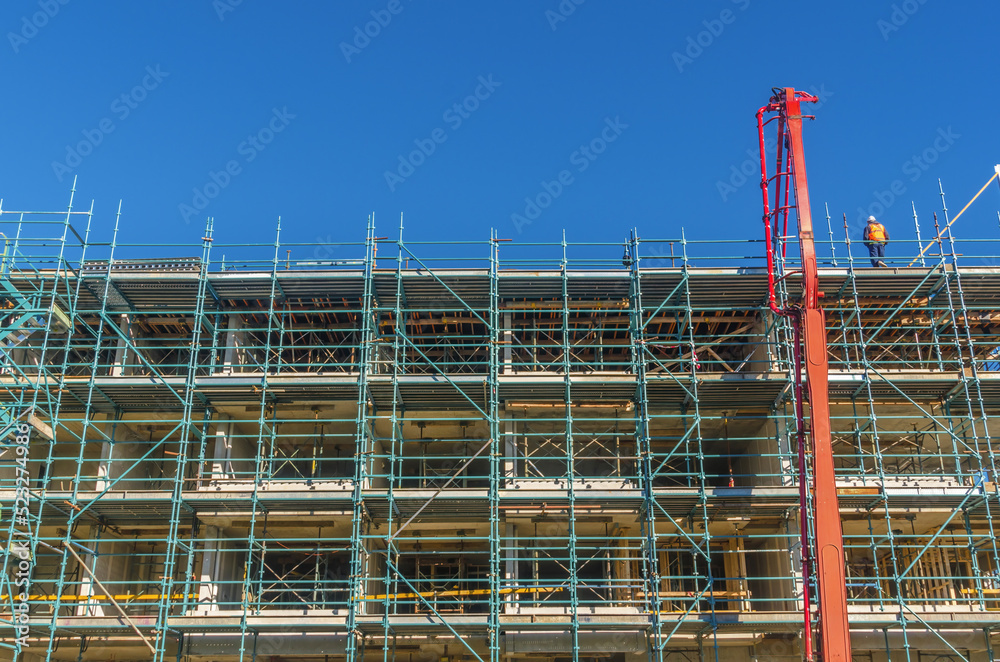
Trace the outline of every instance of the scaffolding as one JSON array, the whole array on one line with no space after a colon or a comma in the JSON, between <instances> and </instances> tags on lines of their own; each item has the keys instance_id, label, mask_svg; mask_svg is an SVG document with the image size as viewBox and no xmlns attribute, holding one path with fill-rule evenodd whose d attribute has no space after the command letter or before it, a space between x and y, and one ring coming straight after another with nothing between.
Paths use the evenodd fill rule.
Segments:
<instances>
[{"instance_id":1,"label":"scaffolding","mask_svg":"<svg viewBox=\"0 0 1000 662\"><path fill-rule=\"evenodd\" d=\"M0 659L49 660L497 660L507 657L628 660L797 659L801 654L803 577L790 323L767 306L767 275L760 243L629 238L621 244L513 244L494 232L486 242L431 244L377 236L370 218L363 242L321 246L282 242L279 222L273 243L222 245L209 219L199 242L170 248L119 243L119 210L110 238L90 236L94 211L73 211L0 211L3 232L0 499L4 550L0 590ZM980 254L985 242L957 242L946 219L932 241L893 242L902 257L888 269L873 269L854 255L845 218L844 239L826 242L821 273L828 330L831 418L846 560L849 617L856 660L993 659L994 630L1000 623L1000 560L992 514L997 508L996 451L988 421L1000 405L1000 270ZM797 270L795 244L777 253L779 276ZM779 304L792 298L779 278Z\"/></svg>"}]
</instances>

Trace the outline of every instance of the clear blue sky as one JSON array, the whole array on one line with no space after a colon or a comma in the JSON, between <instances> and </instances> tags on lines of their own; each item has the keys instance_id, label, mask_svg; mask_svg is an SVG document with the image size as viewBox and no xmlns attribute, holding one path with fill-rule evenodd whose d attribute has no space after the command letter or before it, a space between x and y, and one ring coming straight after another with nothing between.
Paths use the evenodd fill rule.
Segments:
<instances>
[{"instance_id":1,"label":"clear blue sky","mask_svg":"<svg viewBox=\"0 0 1000 662\"><path fill-rule=\"evenodd\" d=\"M677 237L683 224L690 239L760 237L760 195L754 174L744 184L733 168L756 168L754 112L778 85L818 92L824 102L806 128L805 142L814 210L828 202L842 238L842 212L856 229L861 212L886 206L880 217L899 238L913 237L910 199L916 202L925 236L940 205L936 178L942 178L952 215L983 185L1000 159L996 42L1000 3L927 0L804 3L791 1L729 0L689 3L643 0L510 0L506 2L403 0L276 2L228 0L157 1L5 0L0 11L3 89L0 191L6 209L63 209L74 174L79 176L77 210L95 201L97 233L107 235L121 197L125 241L198 241L206 215L214 216L220 241L272 241L276 216L283 219L285 241L330 242L362 240L367 213L375 212L381 234L393 234L402 211L409 240L487 239L490 226L519 241L556 241L565 227L569 241L620 241L632 225L645 237ZM994 184L955 225L959 236L997 238L1000 189ZM546 189L557 195L533 222L516 227L512 217ZM579 151L596 140L600 154Z\"/></svg>"}]
</instances>

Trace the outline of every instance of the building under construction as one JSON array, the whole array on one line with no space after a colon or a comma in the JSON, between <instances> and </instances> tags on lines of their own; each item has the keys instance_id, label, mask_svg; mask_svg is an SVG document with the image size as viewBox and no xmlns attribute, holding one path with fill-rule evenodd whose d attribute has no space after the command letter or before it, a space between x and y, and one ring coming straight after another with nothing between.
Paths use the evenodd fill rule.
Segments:
<instances>
[{"instance_id":1,"label":"building under construction","mask_svg":"<svg viewBox=\"0 0 1000 662\"><path fill-rule=\"evenodd\" d=\"M635 237L622 246L516 245L495 234L486 241L433 246L378 236L370 220L364 241L334 246L288 244L225 245L208 223L201 241L186 248L119 246L117 234L91 232L92 211L72 210L55 213L0 212L5 241L0 276L4 304L0 388L2 398L0 660L308 661L603 660L618 662L798 660L807 654L805 637L825 634L817 607L817 525L812 500L813 456L796 441L804 434L793 320L768 306L770 269L779 308L796 302L791 275L801 269L795 237L774 237L774 266L765 266L763 240L729 244ZM880 270L831 230L819 247L833 462L853 660L993 660L1000 622L1000 553L995 534L997 448L987 419L1000 409L1000 270L942 228L933 241L893 242L899 258Z\"/></svg>"}]
</instances>

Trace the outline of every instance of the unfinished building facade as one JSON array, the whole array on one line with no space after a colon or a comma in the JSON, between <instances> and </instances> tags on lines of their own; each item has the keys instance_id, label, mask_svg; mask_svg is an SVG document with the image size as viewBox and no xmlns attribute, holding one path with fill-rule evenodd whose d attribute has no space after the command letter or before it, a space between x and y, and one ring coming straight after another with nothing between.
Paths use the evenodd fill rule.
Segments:
<instances>
[{"instance_id":1,"label":"unfinished building facade","mask_svg":"<svg viewBox=\"0 0 1000 662\"><path fill-rule=\"evenodd\" d=\"M699 256L691 241L632 240L624 267L613 245L599 258L568 245L521 251L497 238L440 250L377 238L370 222L365 242L336 246L222 246L209 223L200 245L187 249L128 248L90 234L90 211L34 216L5 212L3 264L0 495L4 551L0 593L0 659L233 661L394 660L800 660L804 613L801 544L814 534L801 531L789 323L767 311L765 269ZM850 257L826 262L821 275L828 329L831 410L848 579L849 611L855 660L990 660L1000 615L1000 558L991 513L997 509L996 450L987 419L999 406L1000 268L959 265L946 237L936 254L911 267L872 269Z\"/></svg>"}]
</instances>

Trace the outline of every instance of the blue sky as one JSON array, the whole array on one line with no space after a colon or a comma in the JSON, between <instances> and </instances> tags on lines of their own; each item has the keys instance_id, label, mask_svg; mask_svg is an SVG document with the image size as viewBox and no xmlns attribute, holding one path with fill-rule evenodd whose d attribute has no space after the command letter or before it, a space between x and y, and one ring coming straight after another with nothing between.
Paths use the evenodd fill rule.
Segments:
<instances>
[{"instance_id":1,"label":"blue sky","mask_svg":"<svg viewBox=\"0 0 1000 662\"><path fill-rule=\"evenodd\" d=\"M897 239L913 238L912 199L926 237L941 206L936 179L942 178L952 216L987 181L1000 157L996 112L1000 98L993 71L1000 3L923 0L821 3L751 0L697 2L569 0L434 2L430 0L368 0L277 2L225 0L152 1L6 0L0 9L0 59L4 89L0 192L6 209L63 209L73 176L78 176L77 210L95 203L95 233L109 237L119 199L123 199L123 242L198 242L206 215L216 217L216 237L222 242L270 242L280 214L285 242L329 242L363 240L365 216L374 211L381 234L393 234L403 212L408 240L488 239L491 226L502 236L525 242L573 241L620 242L632 225L645 237L697 239L761 237L758 177L737 174L756 170L756 112L775 86L793 86L821 96L816 121L806 124L805 142L814 211L828 203L841 239L844 212L856 237L859 218L876 211ZM995 183L954 226L959 237L997 238L1000 189ZM553 198L528 224L516 220L544 192Z\"/></svg>"}]
</instances>

